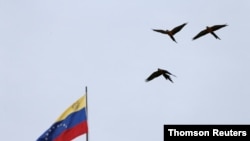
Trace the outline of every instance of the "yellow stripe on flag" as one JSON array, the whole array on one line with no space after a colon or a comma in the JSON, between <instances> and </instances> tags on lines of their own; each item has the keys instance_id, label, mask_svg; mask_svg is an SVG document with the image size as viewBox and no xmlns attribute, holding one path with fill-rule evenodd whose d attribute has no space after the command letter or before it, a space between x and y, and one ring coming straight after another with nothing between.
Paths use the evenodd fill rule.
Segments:
<instances>
[{"instance_id":1,"label":"yellow stripe on flag","mask_svg":"<svg viewBox=\"0 0 250 141\"><path fill-rule=\"evenodd\" d=\"M67 116L74 112L78 111L86 107L86 95L83 96L75 102L69 107L68 108L68 109L63 112L65 113L61 114L61 115L56 121L56 122L64 120Z\"/></svg>"}]
</instances>

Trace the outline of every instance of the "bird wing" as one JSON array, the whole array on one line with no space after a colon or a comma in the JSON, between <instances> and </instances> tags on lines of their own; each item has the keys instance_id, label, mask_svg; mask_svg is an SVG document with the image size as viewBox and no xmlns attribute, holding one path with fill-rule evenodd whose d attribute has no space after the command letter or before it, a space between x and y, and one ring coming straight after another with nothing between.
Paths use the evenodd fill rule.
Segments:
<instances>
[{"instance_id":1,"label":"bird wing","mask_svg":"<svg viewBox=\"0 0 250 141\"><path fill-rule=\"evenodd\" d=\"M224 24L222 25L215 25L210 28L214 31L215 31L228 25Z\"/></svg>"},{"instance_id":2,"label":"bird wing","mask_svg":"<svg viewBox=\"0 0 250 141\"><path fill-rule=\"evenodd\" d=\"M170 76L165 73L163 75L165 78L173 83L172 78L171 80Z\"/></svg>"},{"instance_id":3,"label":"bird wing","mask_svg":"<svg viewBox=\"0 0 250 141\"><path fill-rule=\"evenodd\" d=\"M166 34L168 33L164 30L158 29L153 29L153 31L165 34Z\"/></svg>"},{"instance_id":4,"label":"bird wing","mask_svg":"<svg viewBox=\"0 0 250 141\"><path fill-rule=\"evenodd\" d=\"M207 34L209 32L206 30L207 29L203 30L200 32L194 37L193 38L194 41L196 39Z\"/></svg>"},{"instance_id":5,"label":"bird wing","mask_svg":"<svg viewBox=\"0 0 250 141\"><path fill-rule=\"evenodd\" d=\"M173 35L180 31L187 23L185 23L183 24L178 26L172 29L171 32Z\"/></svg>"},{"instance_id":6,"label":"bird wing","mask_svg":"<svg viewBox=\"0 0 250 141\"><path fill-rule=\"evenodd\" d=\"M146 82L150 81L157 77L161 75L162 73L158 71L154 72L146 79Z\"/></svg>"}]
</instances>

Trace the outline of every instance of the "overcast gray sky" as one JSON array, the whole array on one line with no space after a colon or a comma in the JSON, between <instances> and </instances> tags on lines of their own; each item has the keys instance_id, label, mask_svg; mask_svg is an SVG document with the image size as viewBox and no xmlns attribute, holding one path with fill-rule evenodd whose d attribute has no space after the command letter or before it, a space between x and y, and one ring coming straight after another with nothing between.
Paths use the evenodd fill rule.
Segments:
<instances>
[{"instance_id":1,"label":"overcast gray sky","mask_svg":"<svg viewBox=\"0 0 250 141\"><path fill-rule=\"evenodd\" d=\"M231 0L211 0L207 1L195 0L176 0L172 1L160 0L149 1L141 0L126 0L122 1L112 0L99 1L95 0L0 0L0 94L1 124L0 128L1 140L10 141L34 141L46 130L51 126L64 110L85 93L85 86L88 87L89 121L90 141L108 140L113 141L141 141L163 140L163 124L250 124L250 86L250 52L249 25L250 1L246 0L237 1ZM193 37L207 26L212 26L218 24L226 24L230 25L215 32L222 40L218 40L209 34L192 42ZM166 69L178 77L172 77L174 83L164 80L163 76L146 83L145 79L158 68ZM188 23L175 37L178 43L173 42L168 36L151 31L153 28L162 29L170 29L186 22ZM85 136L81 136L74 141L84 140Z\"/></svg>"}]
</instances>

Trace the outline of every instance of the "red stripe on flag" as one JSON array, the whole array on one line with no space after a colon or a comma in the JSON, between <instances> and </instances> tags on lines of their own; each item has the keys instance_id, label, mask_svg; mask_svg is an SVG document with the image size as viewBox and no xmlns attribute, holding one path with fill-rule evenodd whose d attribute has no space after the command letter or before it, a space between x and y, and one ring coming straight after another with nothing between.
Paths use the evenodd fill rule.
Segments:
<instances>
[{"instance_id":1,"label":"red stripe on flag","mask_svg":"<svg viewBox=\"0 0 250 141\"><path fill-rule=\"evenodd\" d=\"M87 121L84 121L71 128L66 130L63 132L56 138L55 139L54 141L70 141L75 138L79 136L88 132L88 128Z\"/></svg>"}]
</instances>

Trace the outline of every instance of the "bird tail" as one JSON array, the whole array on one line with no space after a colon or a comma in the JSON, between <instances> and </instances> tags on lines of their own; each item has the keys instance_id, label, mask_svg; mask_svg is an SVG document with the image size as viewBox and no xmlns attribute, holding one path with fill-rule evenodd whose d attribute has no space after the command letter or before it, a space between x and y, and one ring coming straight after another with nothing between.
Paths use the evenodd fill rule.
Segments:
<instances>
[{"instance_id":1,"label":"bird tail","mask_svg":"<svg viewBox=\"0 0 250 141\"><path fill-rule=\"evenodd\" d=\"M217 39L222 40L213 32L210 33Z\"/></svg>"}]
</instances>

